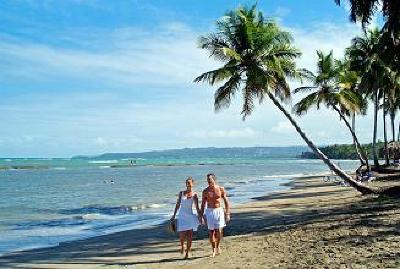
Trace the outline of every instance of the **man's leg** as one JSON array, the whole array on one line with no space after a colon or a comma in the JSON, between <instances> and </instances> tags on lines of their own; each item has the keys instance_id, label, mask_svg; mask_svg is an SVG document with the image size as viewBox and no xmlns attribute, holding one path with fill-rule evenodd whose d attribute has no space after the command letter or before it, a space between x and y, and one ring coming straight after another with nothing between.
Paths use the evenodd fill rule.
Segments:
<instances>
[{"instance_id":1,"label":"man's leg","mask_svg":"<svg viewBox=\"0 0 400 269\"><path fill-rule=\"evenodd\" d=\"M223 236L223 229L221 228L214 231L216 231L216 245L215 243L216 247L217 254L221 254L220 243L221 240Z\"/></svg>"},{"instance_id":2,"label":"man's leg","mask_svg":"<svg viewBox=\"0 0 400 269\"><path fill-rule=\"evenodd\" d=\"M214 257L216 253L216 244L215 231L217 230L209 230L209 237L212 248L212 257Z\"/></svg>"}]
</instances>

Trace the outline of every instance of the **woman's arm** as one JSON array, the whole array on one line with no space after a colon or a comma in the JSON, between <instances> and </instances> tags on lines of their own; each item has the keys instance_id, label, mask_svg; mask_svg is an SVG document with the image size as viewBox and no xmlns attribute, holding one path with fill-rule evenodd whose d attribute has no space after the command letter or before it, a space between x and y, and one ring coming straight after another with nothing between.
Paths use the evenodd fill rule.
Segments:
<instances>
[{"instance_id":1,"label":"woman's arm","mask_svg":"<svg viewBox=\"0 0 400 269\"><path fill-rule=\"evenodd\" d=\"M201 214L200 207L199 209L198 197L197 192L194 196L194 202L196 210L198 215L200 216Z\"/></svg>"},{"instance_id":2,"label":"woman's arm","mask_svg":"<svg viewBox=\"0 0 400 269\"><path fill-rule=\"evenodd\" d=\"M176 204L173 215L171 219L175 219L176 214L180 206L182 194L182 192L179 192L178 198Z\"/></svg>"},{"instance_id":3,"label":"woman's arm","mask_svg":"<svg viewBox=\"0 0 400 269\"><path fill-rule=\"evenodd\" d=\"M207 194L205 193L208 193L204 190L202 193L202 199L200 213L201 217L204 213L205 207L205 204L207 200Z\"/></svg>"}]
</instances>

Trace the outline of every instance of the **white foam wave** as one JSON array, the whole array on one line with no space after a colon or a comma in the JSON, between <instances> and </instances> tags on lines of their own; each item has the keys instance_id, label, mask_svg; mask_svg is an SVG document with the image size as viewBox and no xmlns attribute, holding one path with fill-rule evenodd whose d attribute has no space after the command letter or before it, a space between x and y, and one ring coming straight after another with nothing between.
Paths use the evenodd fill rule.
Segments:
<instances>
[{"instance_id":1,"label":"white foam wave","mask_svg":"<svg viewBox=\"0 0 400 269\"><path fill-rule=\"evenodd\" d=\"M272 175L268 175L262 177L264 178L288 178L299 177L308 176L305 174L297 173L299 174L284 174Z\"/></svg>"},{"instance_id":2,"label":"white foam wave","mask_svg":"<svg viewBox=\"0 0 400 269\"><path fill-rule=\"evenodd\" d=\"M93 161L89 161L89 163L96 164L111 164L118 163L118 160L95 160Z\"/></svg>"},{"instance_id":3,"label":"white foam wave","mask_svg":"<svg viewBox=\"0 0 400 269\"><path fill-rule=\"evenodd\" d=\"M166 206L166 204L160 204L154 203L156 204L152 204L148 205L148 208L161 208Z\"/></svg>"},{"instance_id":4,"label":"white foam wave","mask_svg":"<svg viewBox=\"0 0 400 269\"><path fill-rule=\"evenodd\" d=\"M109 219L113 219L115 218L107 215L95 213L89 213L91 214L86 214L79 216L75 216L74 219L91 220L98 220Z\"/></svg>"},{"instance_id":5,"label":"white foam wave","mask_svg":"<svg viewBox=\"0 0 400 269\"><path fill-rule=\"evenodd\" d=\"M53 167L55 168L51 168L54 170L66 170L66 167Z\"/></svg>"},{"instance_id":6,"label":"white foam wave","mask_svg":"<svg viewBox=\"0 0 400 269\"><path fill-rule=\"evenodd\" d=\"M100 169L104 169L111 168L111 166L103 165L104 166L99 166Z\"/></svg>"}]
</instances>

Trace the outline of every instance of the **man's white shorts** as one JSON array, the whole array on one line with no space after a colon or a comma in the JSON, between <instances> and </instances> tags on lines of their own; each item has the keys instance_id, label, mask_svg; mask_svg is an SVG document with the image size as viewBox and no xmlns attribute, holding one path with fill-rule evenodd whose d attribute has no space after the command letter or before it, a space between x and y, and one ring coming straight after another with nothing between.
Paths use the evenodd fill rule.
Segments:
<instances>
[{"instance_id":1,"label":"man's white shorts","mask_svg":"<svg viewBox=\"0 0 400 269\"><path fill-rule=\"evenodd\" d=\"M218 207L220 208L206 208L205 213L208 229L209 230L221 229L222 228L226 226L225 221L224 211L222 207Z\"/></svg>"}]
</instances>

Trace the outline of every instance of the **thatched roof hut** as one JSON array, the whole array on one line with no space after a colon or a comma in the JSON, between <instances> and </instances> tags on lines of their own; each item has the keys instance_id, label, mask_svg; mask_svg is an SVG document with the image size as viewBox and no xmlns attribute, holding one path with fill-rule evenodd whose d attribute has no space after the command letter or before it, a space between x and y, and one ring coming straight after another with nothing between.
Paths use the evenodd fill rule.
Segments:
<instances>
[{"instance_id":1,"label":"thatched roof hut","mask_svg":"<svg viewBox=\"0 0 400 269\"><path fill-rule=\"evenodd\" d=\"M391 142L389 143L388 144L388 151L390 158L398 160L400 159L400 142Z\"/></svg>"}]
</instances>

